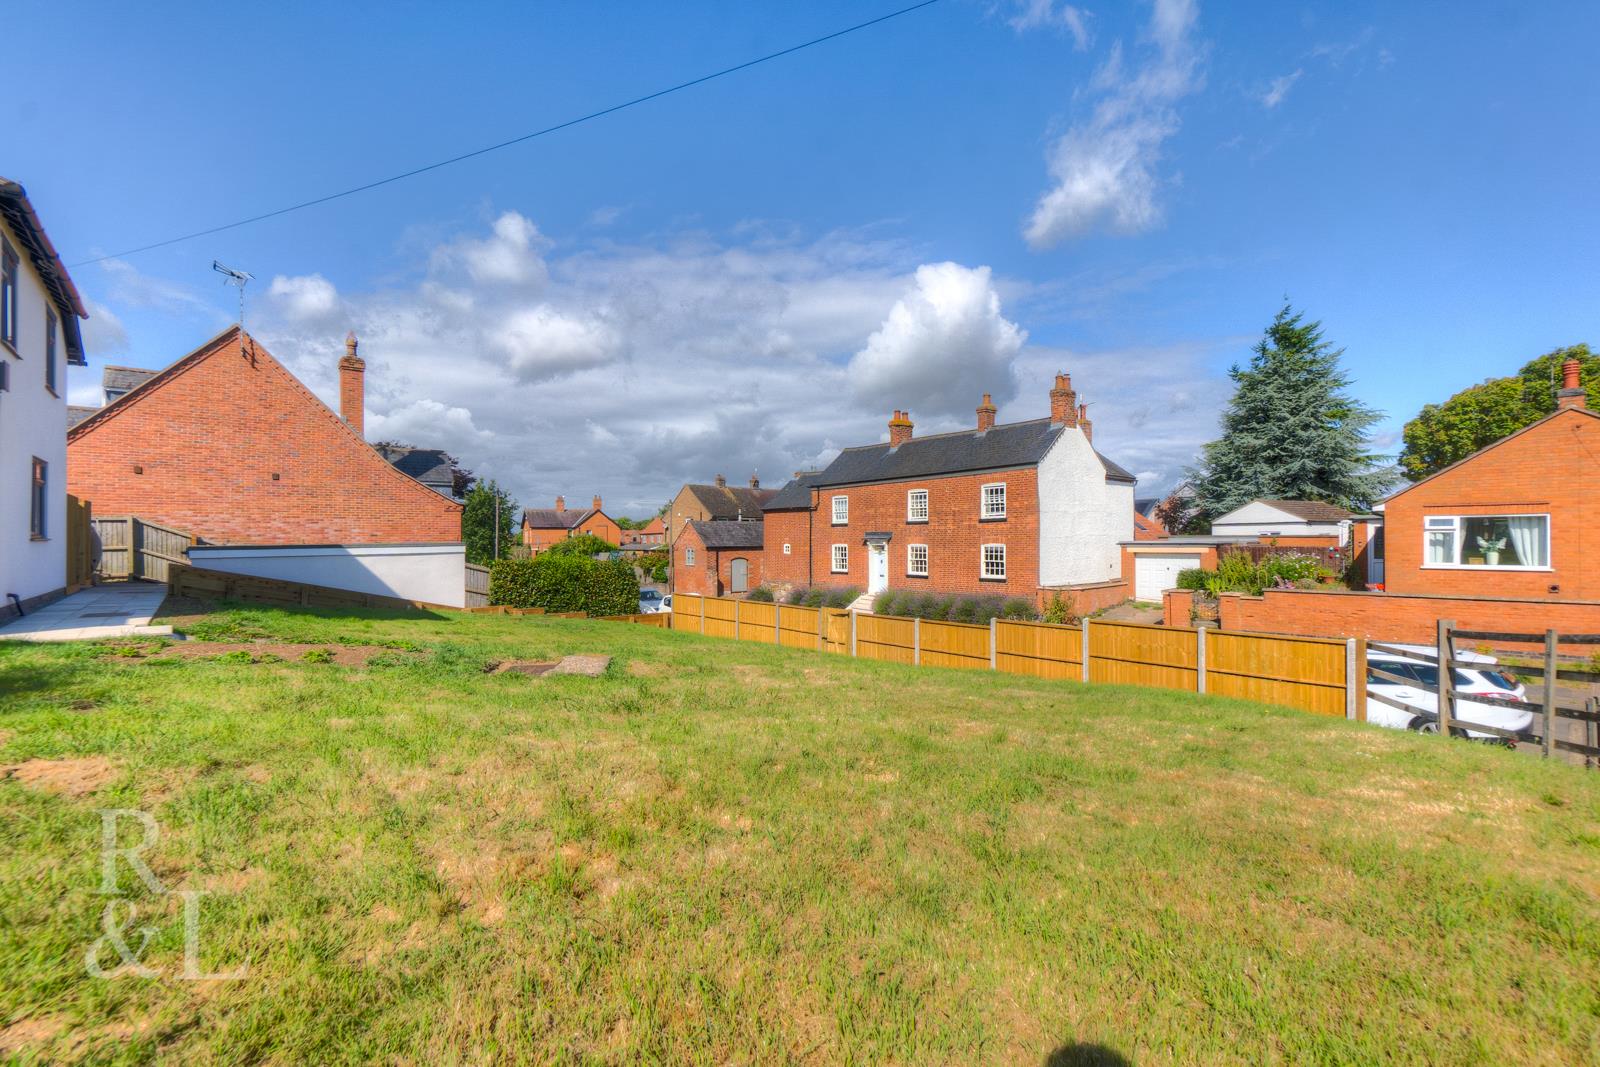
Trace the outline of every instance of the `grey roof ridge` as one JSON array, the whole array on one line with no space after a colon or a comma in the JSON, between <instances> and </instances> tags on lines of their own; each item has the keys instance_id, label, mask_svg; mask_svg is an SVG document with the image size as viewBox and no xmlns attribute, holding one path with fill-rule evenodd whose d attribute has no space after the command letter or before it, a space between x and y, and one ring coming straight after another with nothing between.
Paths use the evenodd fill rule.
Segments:
<instances>
[{"instance_id":1,"label":"grey roof ridge","mask_svg":"<svg viewBox=\"0 0 1600 1067\"><path fill-rule=\"evenodd\" d=\"M913 443L957 436L975 435L1016 427L1051 422L1049 417L995 425L988 430L979 430L975 428L951 431L912 437L907 443ZM888 441L871 444L841 448L840 453L891 446ZM822 471L809 473L824 473L826 468Z\"/></svg>"}]
</instances>

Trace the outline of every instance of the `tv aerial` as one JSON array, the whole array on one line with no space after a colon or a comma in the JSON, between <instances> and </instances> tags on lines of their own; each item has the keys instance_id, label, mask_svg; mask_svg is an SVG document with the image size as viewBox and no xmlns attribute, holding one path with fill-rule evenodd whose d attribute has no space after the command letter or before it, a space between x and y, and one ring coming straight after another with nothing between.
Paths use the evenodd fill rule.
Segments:
<instances>
[{"instance_id":1,"label":"tv aerial","mask_svg":"<svg viewBox=\"0 0 1600 1067\"><path fill-rule=\"evenodd\" d=\"M246 284L254 279L252 274L225 266L215 259L212 265L213 271L223 275L225 284L232 284L238 288L239 298L239 325L242 332L244 321L245 291Z\"/></svg>"}]
</instances>

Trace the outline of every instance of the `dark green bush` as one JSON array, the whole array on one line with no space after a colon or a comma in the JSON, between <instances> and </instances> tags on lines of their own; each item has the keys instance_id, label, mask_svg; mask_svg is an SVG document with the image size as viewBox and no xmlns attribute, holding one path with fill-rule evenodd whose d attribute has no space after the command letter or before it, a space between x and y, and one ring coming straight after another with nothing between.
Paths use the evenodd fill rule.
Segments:
<instances>
[{"instance_id":1,"label":"dark green bush","mask_svg":"<svg viewBox=\"0 0 1600 1067\"><path fill-rule=\"evenodd\" d=\"M873 613L880 615L903 615L907 613L900 609L902 605L902 595L892 590L885 590L876 596L873 603Z\"/></svg>"},{"instance_id":2,"label":"dark green bush","mask_svg":"<svg viewBox=\"0 0 1600 1067\"><path fill-rule=\"evenodd\" d=\"M527 560L499 560L492 564L490 578L490 604L518 607L541 607L552 613L582 611L592 616L632 614L638 610L639 587L631 565L617 560L597 561L585 556L547 551Z\"/></svg>"},{"instance_id":3,"label":"dark green bush","mask_svg":"<svg viewBox=\"0 0 1600 1067\"><path fill-rule=\"evenodd\" d=\"M618 547L595 535L585 533L557 542L541 552L540 555L574 555L590 557L603 552L614 552Z\"/></svg>"},{"instance_id":4,"label":"dark green bush","mask_svg":"<svg viewBox=\"0 0 1600 1067\"><path fill-rule=\"evenodd\" d=\"M1189 568L1179 571L1176 580L1176 587L1182 590L1205 591L1209 572L1201 568Z\"/></svg>"},{"instance_id":5,"label":"dark green bush","mask_svg":"<svg viewBox=\"0 0 1600 1067\"><path fill-rule=\"evenodd\" d=\"M763 586L759 586L749 591L747 595L747 600L755 602L770 603L774 602L774 593L769 587Z\"/></svg>"},{"instance_id":6,"label":"dark green bush","mask_svg":"<svg viewBox=\"0 0 1600 1067\"><path fill-rule=\"evenodd\" d=\"M831 608L846 608L861 596L861 591L853 587L846 587L842 588L828 588L824 604Z\"/></svg>"},{"instance_id":7,"label":"dark green bush","mask_svg":"<svg viewBox=\"0 0 1600 1067\"><path fill-rule=\"evenodd\" d=\"M1012 620L1026 621L1034 619L1035 614L1033 606L1028 600L1020 598L1011 598L1004 602L1001 612L1001 617Z\"/></svg>"},{"instance_id":8,"label":"dark green bush","mask_svg":"<svg viewBox=\"0 0 1600 1067\"><path fill-rule=\"evenodd\" d=\"M947 616L950 622L971 623L976 620L977 612L977 602L971 598L961 597L954 600Z\"/></svg>"}]
</instances>

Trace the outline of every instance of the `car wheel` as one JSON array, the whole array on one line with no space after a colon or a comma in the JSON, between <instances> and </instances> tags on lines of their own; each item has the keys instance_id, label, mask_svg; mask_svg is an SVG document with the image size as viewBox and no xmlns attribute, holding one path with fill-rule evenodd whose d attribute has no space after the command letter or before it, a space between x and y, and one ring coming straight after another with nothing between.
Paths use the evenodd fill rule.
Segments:
<instances>
[{"instance_id":1,"label":"car wheel","mask_svg":"<svg viewBox=\"0 0 1600 1067\"><path fill-rule=\"evenodd\" d=\"M1438 720L1434 719L1429 719L1419 716L1413 718L1408 725L1407 729L1423 734L1432 734L1436 735L1440 732Z\"/></svg>"}]
</instances>

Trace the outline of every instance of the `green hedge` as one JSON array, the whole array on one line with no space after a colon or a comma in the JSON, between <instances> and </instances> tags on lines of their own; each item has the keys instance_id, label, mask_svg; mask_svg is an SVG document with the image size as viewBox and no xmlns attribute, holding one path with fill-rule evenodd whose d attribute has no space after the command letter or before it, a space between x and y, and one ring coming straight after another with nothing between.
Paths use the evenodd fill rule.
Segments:
<instances>
[{"instance_id":1,"label":"green hedge","mask_svg":"<svg viewBox=\"0 0 1600 1067\"><path fill-rule=\"evenodd\" d=\"M552 613L582 611L594 617L633 614L638 611L639 586L631 565L617 560L597 561L583 556L544 552L531 559L501 559L490 567L490 604L518 607L541 607Z\"/></svg>"}]
</instances>

